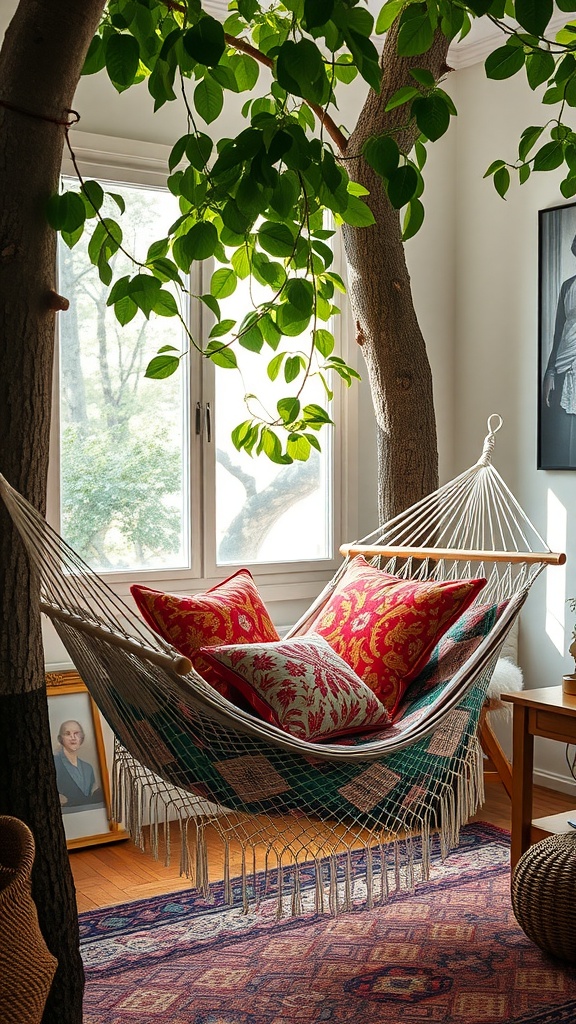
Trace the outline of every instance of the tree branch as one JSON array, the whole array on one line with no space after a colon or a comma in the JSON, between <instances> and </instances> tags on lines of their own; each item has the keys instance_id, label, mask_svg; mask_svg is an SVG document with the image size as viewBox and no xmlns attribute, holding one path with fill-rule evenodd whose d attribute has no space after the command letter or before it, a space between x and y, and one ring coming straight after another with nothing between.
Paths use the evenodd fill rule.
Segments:
<instances>
[{"instance_id":1,"label":"tree branch","mask_svg":"<svg viewBox=\"0 0 576 1024\"><path fill-rule=\"evenodd\" d=\"M341 154L345 153L348 144L347 139L327 112L319 105L311 101L304 100L316 115L339 150ZM273 68L274 64L273 59L268 57L245 39L225 33L225 40L227 45L247 54L266 67ZM183 14L187 14L187 8L174 0L162 0L166 7Z\"/></svg>"},{"instance_id":2,"label":"tree branch","mask_svg":"<svg viewBox=\"0 0 576 1024\"><path fill-rule=\"evenodd\" d=\"M228 453L218 447L217 452L217 461L234 477L241 483L245 490L247 498L253 498L256 494L256 483L254 477L247 474L237 464L233 463Z\"/></svg>"}]
</instances>

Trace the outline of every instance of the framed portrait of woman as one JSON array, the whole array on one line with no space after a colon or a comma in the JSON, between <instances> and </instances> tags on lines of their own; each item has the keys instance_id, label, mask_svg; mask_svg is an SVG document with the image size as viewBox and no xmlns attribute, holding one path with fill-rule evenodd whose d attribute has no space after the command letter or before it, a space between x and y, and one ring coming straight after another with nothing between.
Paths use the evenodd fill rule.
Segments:
<instances>
[{"instance_id":1,"label":"framed portrait of woman","mask_svg":"<svg viewBox=\"0 0 576 1024\"><path fill-rule=\"evenodd\" d=\"M576 203L539 211L539 310L538 429L538 468L545 470L576 470Z\"/></svg>"},{"instance_id":2,"label":"framed portrait of woman","mask_svg":"<svg viewBox=\"0 0 576 1024\"><path fill-rule=\"evenodd\" d=\"M73 671L47 674L48 711L57 785L60 800L67 845L70 849L126 838L127 834L111 820L110 785L101 723L98 710L79 675Z\"/></svg>"}]
</instances>

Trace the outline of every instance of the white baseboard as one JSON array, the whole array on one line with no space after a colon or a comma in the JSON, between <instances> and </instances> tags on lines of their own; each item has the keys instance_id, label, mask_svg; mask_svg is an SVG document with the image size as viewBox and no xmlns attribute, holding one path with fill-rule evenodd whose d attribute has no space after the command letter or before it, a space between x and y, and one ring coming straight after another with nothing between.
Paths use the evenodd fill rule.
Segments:
<instances>
[{"instance_id":1,"label":"white baseboard","mask_svg":"<svg viewBox=\"0 0 576 1024\"><path fill-rule=\"evenodd\" d=\"M550 789L572 795L576 798L576 782L569 776L553 772L542 770L534 770L534 784Z\"/></svg>"}]
</instances>

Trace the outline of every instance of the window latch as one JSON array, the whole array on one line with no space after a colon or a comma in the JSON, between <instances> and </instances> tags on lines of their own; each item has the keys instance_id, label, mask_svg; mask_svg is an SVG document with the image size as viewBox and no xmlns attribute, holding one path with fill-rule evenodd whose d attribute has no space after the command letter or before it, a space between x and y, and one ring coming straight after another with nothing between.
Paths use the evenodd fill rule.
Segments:
<instances>
[{"instance_id":1,"label":"window latch","mask_svg":"<svg viewBox=\"0 0 576 1024\"><path fill-rule=\"evenodd\" d=\"M195 431L196 435L201 435L201 403L198 401L195 408Z\"/></svg>"},{"instance_id":2,"label":"window latch","mask_svg":"<svg viewBox=\"0 0 576 1024\"><path fill-rule=\"evenodd\" d=\"M212 417L211 406L209 402L207 402L205 412L206 434L206 439L209 444L212 439Z\"/></svg>"}]
</instances>

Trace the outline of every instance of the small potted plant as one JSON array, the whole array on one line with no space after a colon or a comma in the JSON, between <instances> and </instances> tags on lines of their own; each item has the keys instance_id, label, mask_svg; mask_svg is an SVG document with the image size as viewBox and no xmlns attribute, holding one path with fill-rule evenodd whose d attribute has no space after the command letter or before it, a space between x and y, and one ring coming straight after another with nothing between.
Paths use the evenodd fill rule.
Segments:
<instances>
[{"instance_id":1,"label":"small potted plant","mask_svg":"<svg viewBox=\"0 0 576 1024\"><path fill-rule=\"evenodd\" d=\"M574 672L563 676L563 691L568 694L576 695L576 672ZM576 623L572 630L572 641L568 649L576 665ZM567 602L572 612L576 614L576 598L570 598Z\"/></svg>"}]
</instances>

